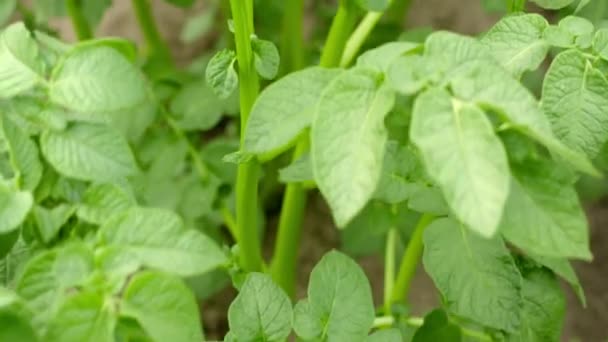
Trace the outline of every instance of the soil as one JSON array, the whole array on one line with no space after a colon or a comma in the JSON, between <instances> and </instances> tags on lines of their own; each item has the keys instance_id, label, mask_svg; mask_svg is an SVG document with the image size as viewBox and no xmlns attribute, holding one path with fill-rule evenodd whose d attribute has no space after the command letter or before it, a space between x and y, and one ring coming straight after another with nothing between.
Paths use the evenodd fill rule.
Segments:
<instances>
[{"instance_id":1,"label":"soil","mask_svg":"<svg viewBox=\"0 0 608 342\"><path fill-rule=\"evenodd\" d=\"M568 311L565 325L563 341L600 342L608 338L608 275L608 201L591 205L588 209L588 215L591 225L591 234L592 249L595 257L593 263L577 263L576 268L587 295L588 307L583 309L572 292L564 285L568 300ZM407 27L429 26L439 29L446 29L469 34L478 34L492 25L498 17L487 15L482 9L478 0L414 0L407 21ZM299 256L300 272L298 279L298 297L305 297L305 289L311 269L326 251L339 246L339 239L326 206L321 198L316 194L310 199L304 225L304 234ZM161 31L171 46L176 61L181 64L186 63L204 50L208 44L204 39L191 45L185 45L179 41L180 27L187 17L197 13L195 10L182 10L171 6L160 0L154 0L155 11ZM97 31L97 35L115 35L125 37L140 43L140 34L130 12L130 0L115 0L114 5L104 18ZM235 293L232 289L227 289L211 300L202 304L207 337L211 339L221 339L227 329L226 310ZM421 315L436 306L438 301L434 285L420 268L413 284L410 301L414 312ZM382 262L378 257L360 259L360 261L372 283L375 299L379 304L381 300L383 272ZM74 36L68 22L64 20L59 20L54 24L65 38L73 40ZM269 251L272 244L272 230L266 244ZM276 226L276 218L269 218L270 228ZM200 0L200 7L205 7Z\"/></svg>"}]
</instances>

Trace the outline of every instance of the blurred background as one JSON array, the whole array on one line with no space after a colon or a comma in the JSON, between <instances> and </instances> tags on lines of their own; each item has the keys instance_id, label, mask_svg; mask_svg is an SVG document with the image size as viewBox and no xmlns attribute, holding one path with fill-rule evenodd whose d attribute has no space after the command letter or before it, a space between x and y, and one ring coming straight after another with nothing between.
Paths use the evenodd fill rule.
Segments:
<instances>
[{"instance_id":1,"label":"blurred background","mask_svg":"<svg viewBox=\"0 0 608 342\"><path fill-rule=\"evenodd\" d=\"M568 299L568 313L565 326L564 341L607 341L608 335L608 181L583 178L579 185L581 197L586 206L591 229L591 241L594 258L593 263L575 263L576 269L587 296L587 307L583 308L570 289L564 286ZM306 214L303 243L301 247L299 293L304 294L308 274L321 255L331 248L341 248L360 260L370 279L378 302L381 300L383 271L381 253L384 230L382 221L374 220L374 202L366 208L366 214L358 219L343 233L335 229L328 210L320 196L313 192ZM396 39L421 41L431 30L444 29L471 35L481 35L504 14L507 0L412 0L404 16L394 12L383 20L368 43L368 47ZM223 0L197 0L192 8L184 9L172 5L163 0L153 0L153 9L162 35L166 40L178 65L189 66L205 63L219 47L229 44L224 32L228 25L220 13ZM210 282L195 284L198 288L209 286L200 295L206 333L209 338L221 338L227 329L226 310L235 293L230 288L218 289L227 284L225 280L219 285L211 286ZM118 36L142 43L140 32L131 10L131 0L99 0L102 6L109 6L97 27L96 36ZM308 14L305 23L305 35L309 64L315 63L330 21L335 11L335 3L331 1L309 0L306 5ZM258 24L257 34L264 39L280 40L281 10L284 0L256 0L259 9L256 13ZM421 315L436 306L438 300L434 286L421 269L415 280L411 299L413 312ZM35 12L30 14L45 22L49 20L49 29L68 41L76 40L69 21L63 17L64 9L51 6L41 9L37 3ZM580 14L600 26L608 26L608 0L592 0ZM271 249L276 225L280 190L267 198L269 232L265 236L267 250ZM537 72L525 75L525 83L536 94L540 93L543 74L550 61ZM551 23L573 12L574 8L567 8L560 11L544 12L530 5L528 9L543 14ZM604 148L603 158L597 163L604 171L608 171L608 148ZM15 14L10 20L18 20L21 14ZM22 1L29 9L32 1Z\"/></svg>"}]
</instances>

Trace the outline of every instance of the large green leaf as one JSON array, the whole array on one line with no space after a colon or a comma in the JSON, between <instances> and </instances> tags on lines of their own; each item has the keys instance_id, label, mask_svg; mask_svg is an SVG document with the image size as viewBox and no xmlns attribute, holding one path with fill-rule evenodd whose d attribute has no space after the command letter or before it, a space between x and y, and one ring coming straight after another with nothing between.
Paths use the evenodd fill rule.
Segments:
<instances>
[{"instance_id":1,"label":"large green leaf","mask_svg":"<svg viewBox=\"0 0 608 342\"><path fill-rule=\"evenodd\" d=\"M147 86L141 73L125 56L115 49L106 46L84 45L75 48L64 57L56 66L51 77L49 94L50 100L71 110L77 112L77 118L99 121L101 113L129 110L145 102L147 98Z\"/></svg>"},{"instance_id":2,"label":"large green leaf","mask_svg":"<svg viewBox=\"0 0 608 342\"><path fill-rule=\"evenodd\" d=\"M79 206L77 214L79 218L91 223L97 224L101 224L111 217L119 214L136 205L136 201L133 194L123 186L111 183L101 183L91 185L85 192L82 201Z\"/></svg>"},{"instance_id":3,"label":"large green leaf","mask_svg":"<svg viewBox=\"0 0 608 342\"><path fill-rule=\"evenodd\" d=\"M500 238L485 239L469 232L456 221L447 218L435 221L426 230L424 236L424 251L423 262L426 271L431 277L444 298L448 309L455 314L493 328L511 332L517 332L520 324L520 318L518 313L521 302L521 276L508 250Z\"/></svg>"},{"instance_id":4,"label":"large green leaf","mask_svg":"<svg viewBox=\"0 0 608 342\"><path fill-rule=\"evenodd\" d=\"M57 171L65 176L81 180L98 181L119 179L137 173L137 168L132 153L125 138L112 129L104 125L84 123L77 123L60 132L48 131L41 136L41 150L46 159Z\"/></svg>"},{"instance_id":5,"label":"large green leaf","mask_svg":"<svg viewBox=\"0 0 608 342\"><path fill-rule=\"evenodd\" d=\"M515 76L519 77L526 71L537 69L545 58L549 48L548 44L543 38L543 32L549 23L543 17L537 14L528 14L517 16L509 16L504 18L500 21L483 37L482 42L488 48L501 64Z\"/></svg>"},{"instance_id":6,"label":"large green leaf","mask_svg":"<svg viewBox=\"0 0 608 342\"><path fill-rule=\"evenodd\" d=\"M429 174L441 187L450 207L459 219L466 223L468 227L486 237L492 237L496 232L508 194L510 174L505 150L500 140L494 133L490 121L480 109L452 98L446 90L431 89L419 96L415 102L410 134L413 142L420 149L423 161Z\"/></svg>"},{"instance_id":7,"label":"large green leaf","mask_svg":"<svg viewBox=\"0 0 608 342\"><path fill-rule=\"evenodd\" d=\"M327 69L314 67L290 74L273 83L262 92L254 105L248 121L245 136L244 151L259 154L284 150L303 130L311 124L316 106L323 90L332 80L340 74L339 69Z\"/></svg>"},{"instance_id":8,"label":"large green leaf","mask_svg":"<svg viewBox=\"0 0 608 342\"><path fill-rule=\"evenodd\" d=\"M22 129L11 121L6 115L2 115L1 123L2 131L2 135L7 145L10 155L10 161L13 171L17 176L19 187L25 190L33 191L41 180L43 168L39 158L39 153L35 143L27 135Z\"/></svg>"},{"instance_id":9,"label":"large green leaf","mask_svg":"<svg viewBox=\"0 0 608 342\"><path fill-rule=\"evenodd\" d=\"M292 306L289 298L281 288L273 282L269 276L261 273L251 273L247 277L240 290L239 294L229 307L228 318L231 332L237 340L245 342L250 341L282 341L286 339L291 331Z\"/></svg>"},{"instance_id":10,"label":"large green leaf","mask_svg":"<svg viewBox=\"0 0 608 342\"><path fill-rule=\"evenodd\" d=\"M45 337L45 341L54 342L80 342L84 341L97 342L114 342L114 331L117 319L111 300L98 293L92 292L82 292L71 296L65 300L58 309L50 323Z\"/></svg>"},{"instance_id":11,"label":"large green leaf","mask_svg":"<svg viewBox=\"0 0 608 342\"><path fill-rule=\"evenodd\" d=\"M9 98L28 91L38 84L44 82L42 75L42 64L39 59L39 53L37 44L23 23L15 23L4 30L0 35L0 98Z\"/></svg>"},{"instance_id":12,"label":"large green leaf","mask_svg":"<svg viewBox=\"0 0 608 342\"><path fill-rule=\"evenodd\" d=\"M353 260L338 252L332 251L325 255L311 272L308 290L308 298L299 302L295 307L294 320L294 328L298 336L306 340L316 339L330 341L364 341L374 321L374 309L369 282L364 272Z\"/></svg>"},{"instance_id":13,"label":"large green leaf","mask_svg":"<svg viewBox=\"0 0 608 342\"><path fill-rule=\"evenodd\" d=\"M313 123L311 134L311 154L315 179L321 192L328 202L337 225L342 228L363 208L373 195L381 176L387 133L383 120L394 105L395 94L389 87L381 83L381 75L366 68L355 68L340 75L328 86L321 97Z\"/></svg>"},{"instance_id":14,"label":"large green leaf","mask_svg":"<svg viewBox=\"0 0 608 342\"><path fill-rule=\"evenodd\" d=\"M564 171L547 161L529 160L513 167L514 178L511 183L511 189L501 222L500 230L509 241L525 251L538 255L553 257L578 258L590 261L592 257L589 247L589 237L587 219L578 197L577 193L568 176Z\"/></svg>"},{"instance_id":15,"label":"large green leaf","mask_svg":"<svg viewBox=\"0 0 608 342\"><path fill-rule=\"evenodd\" d=\"M558 55L553 62L544 80L542 99L543 108L549 117L556 135L568 146L578 151L584 152L591 158L596 157L602 147L608 140L608 116L605 111L608 106L608 81L601 71L593 66L592 62L587 59L584 53L576 50L569 50Z\"/></svg>"},{"instance_id":16,"label":"large green leaf","mask_svg":"<svg viewBox=\"0 0 608 342\"><path fill-rule=\"evenodd\" d=\"M124 213L113 217L102 226L99 232L99 238L108 245L121 246L133 254L146 266L182 276L191 276L208 272L227 262L227 257L214 241L200 232L192 229L185 228L180 217L170 211L159 209L132 208Z\"/></svg>"},{"instance_id":17,"label":"large green leaf","mask_svg":"<svg viewBox=\"0 0 608 342\"><path fill-rule=\"evenodd\" d=\"M199 311L196 301L192 293L180 279L162 273L150 272L143 272L134 276L125 291L121 305L121 314L136 319L151 339L156 342L172 341L187 342L199 342L203 340L200 324Z\"/></svg>"},{"instance_id":18,"label":"large green leaf","mask_svg":"<svg viewBox=\"0 0 608 342\"><path fill-rule=\"evenodd\" d=\"M5 234L13 231L19 227L22 224L30 210L34 202L32 194L29 192L21 192L12 190L4 186L0 186L0 234Z\"/></svg>"}]
</instances>

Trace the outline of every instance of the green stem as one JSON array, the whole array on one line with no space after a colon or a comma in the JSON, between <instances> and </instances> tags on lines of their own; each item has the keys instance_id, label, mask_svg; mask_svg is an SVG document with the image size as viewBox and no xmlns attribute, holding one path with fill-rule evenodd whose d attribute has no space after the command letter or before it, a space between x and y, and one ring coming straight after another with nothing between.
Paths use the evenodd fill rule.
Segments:
<instances>
[{"instance_id":1,"label":"green stem","mask_svg":"<svg viewBox=\"0 0 608 342\"><path fill-rule=\"evenodd\" d=\"M132 0L132 5L134 9L137 20L147 46L150 57L161 60L166 63L171 64L173 63L169 50L158 30L150 4L148 0Z\"/></svg>"},{"instance_id":2,"label":"green stem","mask_svg":"<svg viewBox=\"0 0 608 342\"><path fill-rule=\"evenodd\" d=\"M305 55L303 35L304 0L290 0L285 2L285 13L283 19L283 25L281 35L281 58L283 63L282 68L282 73L284 74L301 69L304 65Z\"/></svg>"},{"instance_id":3,"label":"green stem","mask_svg":"<svg viewBox=\"0 0 608 342\"><path fill-rule=\"evenodd\" d=\"M81 4L81 0L65 0L65 5L73 26L74 30L79 41L87 40L93 38L93 34L91 28L84 15L82 11Z\"/></svg>"},{"instance_id":4,"label":"green stem","mask_svg":"<svg viewBox=\"0 0 608 342\"><path fill-rule=\"evenodd\" d=\"M260 241L257 224L258 204L258 166L256 160L239 165L236 183L236 202L237 240L240 250L241 266L247 271L262 271L262 261ZM241 118L241 146L244 140L246 124L253 105L259 93L259 83L258 76L255 70L251 40L253 33L253 0L230 0L235 32L235 37L239 74Z\"/></svg>"},{"instance_id":5,"label":"green stem","mask_svg":"<svg viewBox=\"0 0 608 342\"><path fill-rule=\"evenodd\" d=\"M528 0L510 0L509 13L515 13L522 12L525 10L526 2Z\"/></svg>"},{"instance_id":6,"label":"green stem","mask_svg":"<svg viewBox=\"0 0 608 342\"><path fill-rule=\"evenodd\" d=\"M282 206L275 249L271 271L273 279L292 297L295 293L295 278L302 221L306 204L307 192L303 184L299 183L289 183L286 188ZM344 47L350 33L357 14L356 8L341 3L338 12L332 24L321 58L321 67L331 68L339 66ZM294 151L293 160L296 160L309 150L309 134L304 133L299 139Z\"/></svg>"},{"instance_id":7,"label":"green stem","mask_svg":"<svg viewBox=\"0 0 608 342\"><path fill-rule=\"evenodd\" d=\"M391 228L387 234L387 238L385 251L385 255L384 286L384 312L386 315L390 315L392 311L392 299L391 297L395 283L395 253L397 237L397 231L395 228Z\"/></svg>"},{"instance_id":8,"label":"green stem","mask_svg":"<svg viewBox=\"0 0 608 342\"><path fill-rule=\"evenodd\" d=\"M237 225L233 215L232 214L230 210L226 205L227 204L222 203L220 210L225 224L228 229L228 230L235 241L237 240Z\"/></svg>"},{"instance_id":9,"label":"green stem","mask_svg":"<svg viewBox=\"0 0 608 342\"><path fill-rule=\"evenodd\" d=\"M346 45L344 53L342 57L341 64L342 67L348 67L352 62L359 52L364 43L384 14L383 12L368 12L350 37Z\"/></svg>"},{"instance_id":10,"label":"green stem","mask_svg":"<svg viewBox=\"0 0 608 342\"><path fill-rule=\"evenodd\" d=\"M402 258L398 275L392 294L392 302L395 303L404 301L407 297L411 286L411 282L414 276L422 254L423 246L423 234L425 229L434 219L433 215L425 214L421 218L416 226L405 251Z\"/></svg>"}]
</instances>

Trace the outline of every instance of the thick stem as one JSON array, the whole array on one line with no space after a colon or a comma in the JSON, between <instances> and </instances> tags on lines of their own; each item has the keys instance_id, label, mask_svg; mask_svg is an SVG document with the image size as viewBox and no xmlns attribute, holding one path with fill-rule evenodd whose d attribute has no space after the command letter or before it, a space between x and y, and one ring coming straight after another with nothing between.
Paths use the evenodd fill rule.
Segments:
<instances>
[{"instance_id":1,"label":"thick stem","mask_svg":"<svg viewBox=\"0 0 608 342\"><path fill-rule=\"evenodd\" d=\"M303 35L304 0L290 0L285 2L285 13L283 19L281 38L282 73L284 74L301 69L304 65L305 55Z\"/></svg>"},{"instance_id":2,"label":"thick stem","mask_svg":"<svg viewBox=\"0 0 608 342\"><path fill-rule=\"evenodd\" d=\"M387 238L385 250L385 260L384 267L385 265L384 276L384 315L391 315L392 298L391 297L395 283L395 253L397 237L398 232L395 228L391 228L387 234Z\"/></svg>"},{"instance_id":3,"label":"thick stem","mask_svg":"<svg viewBox=\"0 0 608 342\"><path fill-rule=\"evenodd\" d=\"M400 267L395 286L392 292L392 302L395 303L404 301L407 297L411 286L411 282L415 274L422 255L423 245L423 234L425 229L434 219L433 215L424 214L421 218L416 226L405 251L401 261Z\"/></svg>"},{"instance_id":4,"label":"thick stem","mask_svg":"<svg viewBox=\"0 0 608 342\"><path fill-rule=\"evenodd\" d=\"M291 183L287 185L282 207L278 230L278 234L273 258L272 277L285 291L293 297L295 290L295 279L298 250L301 232L302 220L306 204L307 192L301 183ZM328 68L338 67L340 62L344 47L356 18L357 13L354 7L343 5L342 1L332 25L321 58L321 66ZM293 160L297 159L309 150L309 136L305 133L299 139L294 152Z\"/></svg>"},{"instance_id":5,"label":"thick stem","mask_svg":"<svg viewBox=\"0 0 608 342\"><path fill-rule=\"evenodd\" d=\"M81 4L81 0L66 0L65 2L66 8L72 23L74 30L79 41L87 40L93 38L93 34L91 28L84 15L82 11Z\"/></svg>"},{"instance_id":6,"label":"thick stem","mask_svg":"<svg viewBox=\"0 0 608 342\"><path fill-rule=\"evenodd\" d=\"M148 52L151 57L161 60L166 63L172 64L172 59L168 47L160 34L156 24L150 4L148 0L132 0L132 5L140 28L147 46Z\"/></svg>"},{"instance_id":7,"label":"thick stem","mask_svg":"<svg viewBox=\"0 0 608 342\"><path fill-rule=\"evenodd\" d=\"M257 224L258 204L258 167L257 162L251 161L239 165L236 183L236 217L237 225L236 229L237 241L239 245L241 266L247 271L262 271L262 261L260 241ZM255 70L251 41L251 37L253 33L253 0L230 0L235 31L235 35L239 74L241 118L241 145L244 139L246 124L253 105L259 93L259 83L258 76Z\"/></svg>"}]
</instances>

